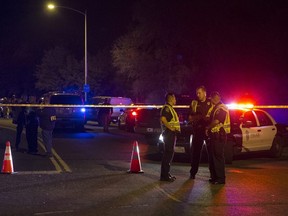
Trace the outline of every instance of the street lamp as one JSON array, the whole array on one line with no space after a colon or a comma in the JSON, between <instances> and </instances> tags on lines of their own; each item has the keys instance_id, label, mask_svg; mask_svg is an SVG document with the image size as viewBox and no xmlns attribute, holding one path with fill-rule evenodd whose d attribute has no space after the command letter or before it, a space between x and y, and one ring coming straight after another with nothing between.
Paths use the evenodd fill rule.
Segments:
<instances>
[{"instance_id":1,"label":"street lamp","mask_svg":"<svg viewBox=\"0 0 288 216\"><path fill-rule=\"evenodd\" d=\"M60 6L52 4L48 4L47 6L49 10L52 10L56 8L61 8L70 10L78 13L84 16L85 23L84 44L84 62L85 66L84 77L84 84L83 88L85 96L85 102L87 102L87 92L89 92L89 85L87 83L87 73L88 69L87 54L87 13L86 9L85 12L80 11L73 8L68 7L64 6Z\"/></svg>"}]
</instances>

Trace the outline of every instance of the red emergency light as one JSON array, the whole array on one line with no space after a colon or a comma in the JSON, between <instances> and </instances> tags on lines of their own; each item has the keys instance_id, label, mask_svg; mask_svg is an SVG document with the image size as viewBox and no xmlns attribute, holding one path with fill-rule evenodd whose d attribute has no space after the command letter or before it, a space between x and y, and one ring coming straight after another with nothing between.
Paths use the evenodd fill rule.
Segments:
<instances>
[{"instance_id":1,"label":"red emergency light","mask_svg":"<svg viewBox=\"0 0 288 216\"><path fill-rule=\"evenodd\" d=\"M231 104L227 104L227 107L230 109L253 109L254 107L254 105L250 103L229 103Z\"/></svg>"}]
</instances>

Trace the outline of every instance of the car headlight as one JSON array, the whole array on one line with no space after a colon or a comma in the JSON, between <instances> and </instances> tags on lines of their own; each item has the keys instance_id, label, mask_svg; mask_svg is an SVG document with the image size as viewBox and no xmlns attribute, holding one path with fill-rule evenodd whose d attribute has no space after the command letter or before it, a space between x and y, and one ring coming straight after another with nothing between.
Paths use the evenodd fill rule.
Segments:
<instances>
[{"instance_id":1,"label":"car headlight","mask_svg":"<svg viewBox=\"0 0 288 216\"><path fill-rule=\"evenodd\" d=\"M162 134L160 134L159 139L159 141L164 142L164 138Z\"/></svg>"}]
</instances>

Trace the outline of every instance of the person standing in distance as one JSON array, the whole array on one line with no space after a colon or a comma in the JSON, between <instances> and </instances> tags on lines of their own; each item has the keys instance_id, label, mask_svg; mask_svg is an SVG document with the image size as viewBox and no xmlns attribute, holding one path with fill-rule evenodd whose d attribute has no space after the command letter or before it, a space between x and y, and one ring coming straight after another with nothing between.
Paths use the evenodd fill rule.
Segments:
<instances>
[{"instance_id":1,"label":"person standing in distance","mask_svg":"<svg viewBox=\"0 0 288 216\"><path fill-rule=\"evenodd\" d=\"M176 136L177 133L180 133L180 125L178 116L176 112L173 107L176 103L176 98L174 94L172 93L168 93L165 97L166 104L163 107L160 114L160 121L161 125L164 144L164 151L162 159L161 168L161 173L160 180L163 181L173 182L177 178L170 174L170 167L173 159L174 153L174 145L175 147L177 137Z\"/></svg>"},{"instance_id":2,"label":"person standing in distance","mask_svg":"<svg viewBox=\"0 0 288 216\"><path fill-rule=\"evenodd\" d=\"M37 111L36 107L27 107L26 116L26 136L28 147L28 153L31 154L37 154L38 150L38 140L37 142L38 134L38 124L39 126L38 118L36 112ZM36 104L36 97L34 96L29 96L29 100L28 98L30 104Z\"/></svg>"},{"instance_id":3,"label":"person standing in distance","mask_svg":"<svg viewBox=\"0 0 288 216\"><path fill-rule=\"evenodd\" d=\"M208 148L209 163L210 177L209 181L213 184L225 184L225 166L224 147L227 141L227 134L230 133L230 120L229 111L227 107L221 102L221 98L219 92L211 92L211 101L214 106L213 111L212 109L210 120L210 124L206 128L205 134L209 137L209 141L207 146Z\"/></svg>"},{"instance_id":4,"label":"person standing in distance","mask_svg":"<svg viewBox=\"0 0 288 216\"><path fill-rule=\"evenodd\" d=\"M15 145L16 151L20 151L20 150L19 146L21 142L21 138L24 127L25 129L26 123L26 107L20 106L16 107L14 107L13 112L13 118L12 123L17 125L16 130L16 140ZM25 96L23 96L18 100L18 104L23 104L27 103L27 100Z\"/></svg>"},{"instance_id":5,"label":"person standing in distance","mask_svg":"<svg viewBox=\"0 0 288 216\"><path fill-rule=\"evenodd\" d=\"M210 113L212 109L212 105L211 100L207 98L206 93L206 88L203 86L201 86L196 89L197 100L194 100L191 102L189 116L189 122L191 122L193 127L193 135L191 153L191 162L190 177L191 179L195 179L195 175L197 174L199 167L201 152L203 145L204 141L207 137L205 133L205 127L208 125L209 121Z\"/></svg>"},{"instance_id":6,"label":"person standing in distance","mask_svg":"<svg viewBox=\"0 0 288 216\"><path fill-rule=\"evenodd\" d=\"M98 115L100 116L100 120L103 125L103 131L105 132L109 132L109 128L108 130L110 124L111 118L111 116L113 112L113 108L111 107L102 107L104 108L100 108ZM104 103L101 105L112 105L109 102L108 98L105 98Z\"/></svg>"},{"instance_id":7,"label":"person standing in distance","mask_svg":"<svg viewBox=\"0 0 288 216\"><path fill-rule=\"evenodd\" d=\"M38 111L37 113L39 117L39 123L40 127L42 130L42 136L43 142L45 146L46 150L46 156L48 157L52 157L52 145L53 131L55 127L56 115L56 109L53 107L41 107ZM44 104L49 104L49 98L44 97Z\"/></svg>"}]
</instances>

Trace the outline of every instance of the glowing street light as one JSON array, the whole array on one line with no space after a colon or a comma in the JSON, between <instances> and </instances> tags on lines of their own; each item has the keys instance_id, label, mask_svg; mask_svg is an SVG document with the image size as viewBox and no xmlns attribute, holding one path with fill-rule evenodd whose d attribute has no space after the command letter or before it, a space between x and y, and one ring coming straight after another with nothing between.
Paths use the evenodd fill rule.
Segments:
<instances>
[{"instance_id":1,"label":"glowing street light","mask_svg":"<svg viewBox=\"0 0 288 216\"><path fill-rule=\"evenodd\" d=\"M48 9L54 9L55 7L55 5L53 4L48 4L47 8L48 6Z\"/></svg>"},{"instance_id":2,"label":"glowing street light","mask_svg":"<svg viewBox=\"0 0 288 216\"><path fill-rule=\"evenodd\" d=\"M83 88L85 95L85 103L87 100L87 92L89 92L89 85L87 83L87 73L88 69L87 54L87 11L84 12L77 10L76 9L64 6L60 6L52 4L48 4L47 7L50 10L52 10L56 8L61 8L73 11L78 13L84 16L85 29L84 36L85 37L84 42L84 62L85 66L84 75L84 84Z\"/></svg>"}]
</instances>

